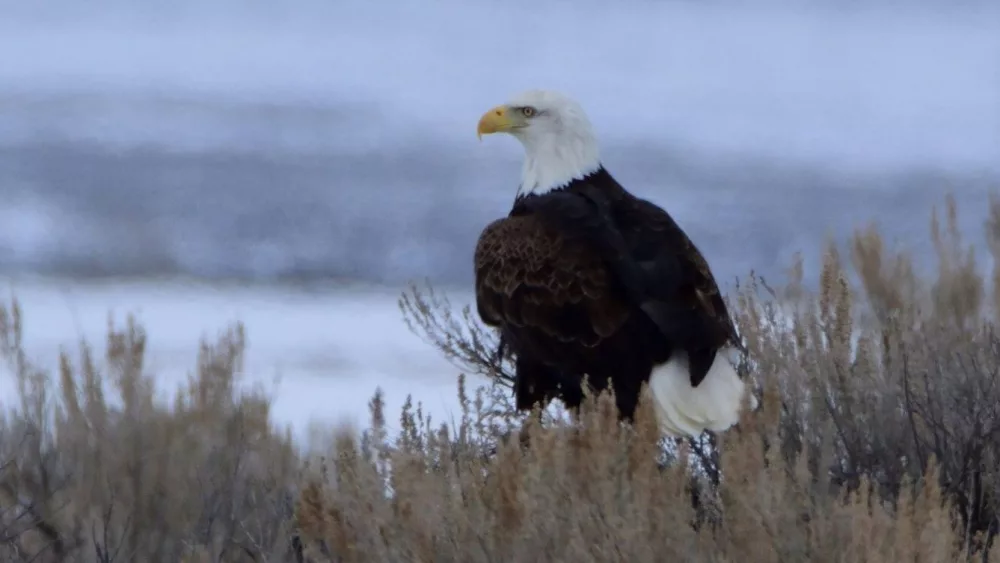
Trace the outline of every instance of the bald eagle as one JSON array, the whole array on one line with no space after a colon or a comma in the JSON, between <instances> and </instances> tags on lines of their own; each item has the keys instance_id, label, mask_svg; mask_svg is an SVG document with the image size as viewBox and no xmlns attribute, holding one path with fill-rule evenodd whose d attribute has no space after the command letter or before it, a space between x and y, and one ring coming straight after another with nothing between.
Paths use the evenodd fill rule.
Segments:
<instances>
[{"instance_id":1,"label":"bald eagle","mask_svg":"<svg viewBox=\"0 0 1000 563\"><path fill-rule=\"evenodd\" d=\"M612 382L621 419L632 420L643 383L649 386L660 431L671 436L699 436L704 430L723 431L738 421L745 385L734 366L740 346L739 338L712 273L699 250L665 210L626 191L603 166L592 125L579 103L554 91L531 90L487 111L478 122L478 136L502 132L514 136L526 149L520 186L508 216L490 223L480 234L474 254L476 307L484 324L498 328L515 359L514 395L517 408L525 411L559 398L572 410L583 402L583 377L598 392Z\"/></svg>"}]
</instances>

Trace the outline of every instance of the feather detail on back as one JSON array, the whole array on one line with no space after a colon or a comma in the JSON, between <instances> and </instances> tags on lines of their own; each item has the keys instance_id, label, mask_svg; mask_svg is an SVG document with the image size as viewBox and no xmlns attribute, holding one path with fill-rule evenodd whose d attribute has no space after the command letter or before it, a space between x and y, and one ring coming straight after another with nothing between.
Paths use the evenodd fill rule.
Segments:
<instances>
[{"instance_id":1,"label":"feather detail on back","mask_svg":"<svg viewBox=\"0 0 1000 563\"><path fill-rule=\"evenodd\" d=\"M608 273L594 254L580 241L566 240L558 231L547 226L534 215L503 218L492 223L483 231L475 252L477 306L483 322L495 326L507 323L522 327L526 326L561 340L590 344L620 328L627 314L625 304L614 300Z\"/></svg>"}]
</instances>

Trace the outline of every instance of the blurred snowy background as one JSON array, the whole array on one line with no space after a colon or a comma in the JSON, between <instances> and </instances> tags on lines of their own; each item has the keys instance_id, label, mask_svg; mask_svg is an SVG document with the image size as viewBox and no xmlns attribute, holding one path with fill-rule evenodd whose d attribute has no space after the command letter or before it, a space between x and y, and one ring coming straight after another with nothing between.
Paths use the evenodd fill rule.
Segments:
<instances>
[{"instance_id":1,"label":"blurred snowy background","mask_svg":"<svg viewBox=\"0 0 1000 563\"><path fill-rule=\"evenodd\" d=\"M360 417L375 385L383 385L394 408L412 391L441 418L453 405L455 372L403 327L394 300L408 279L427 277L461 301L471 282L471 254L479 229L508 209L519 175L520 150L511 138L474 139L479 113L525 87L554 87L570 93L585 105L602 139L606 165L628 188L665 206L692 235L726 285L751 269L778 276L795 250L814 258L823 238L877 220L888 235L924 252L930 206L954 190L968 235L978 238L989 188L1000 188L1000 8L994 2L654 1L406 1L94 1L89 3L0 1L0 287L19 296L25 305L29 347L44 365L54 366L57 350L83 336L100 345L108 313L137 312L150 332L151 370L168 380L192 368L198 338L238 318L247 322L250 346L249 378L266 383L281 373L276 412L299 429L307 418ZM7 402L14 387L0 371L0 402Z\"/></svg>"}]
</instances>

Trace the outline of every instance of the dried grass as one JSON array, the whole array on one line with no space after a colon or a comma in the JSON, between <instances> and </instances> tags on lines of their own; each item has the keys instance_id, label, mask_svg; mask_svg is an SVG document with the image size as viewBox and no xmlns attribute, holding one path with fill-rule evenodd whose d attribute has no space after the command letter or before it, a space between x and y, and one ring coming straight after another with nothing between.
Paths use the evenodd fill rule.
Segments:
<instances>
[{"instance_id":1,"label":"dried grass","mask_svg":"<svg viewBox=\"0 0 1000 563\"><path fill-rule=\"evenodd\" d=\"M467 563L500 561L911 562L1000 561L1000 546L992 541L1000 527L1000 341L994 324L1000 317L1000 267L985 277L957 232L953 200L930 223L940 268L930 276L919 276L905 253L888 250L874 226L854 234L845 257L832 244L825 253L818 288L804 287L802 260L792 265L789 283L779 291L753 275L731 297L749 353L742 366L754 383L761 406L725 435L669 442L658 437L649 407L643 401L634 426L619 425L610 396L593 397L574 420L534 419L512 412L509 399L510 361L496 351L495 335L481 326L468 309L455 313L445 298L413 286L399 302L409 326L469 372L493 376L494 384L469 396L459 378L462 418L450 426L434 423L410 404L400 413L402 434L388 437L380 394L371 399L371 426L360 436L349 428L338 428L324 447L302 455L271 420L267 396L243 390L239 380L244 341L239 325L202 347L195 373L168 404L156 399L152 377L144 369L145 333L133 321L109 329L103 363L84 344L76 358L66 354L55 376L34 368L24 351L18 302L0 308L0 352L17 378L19 399L0 424L0 561L453 561ZM1000 266L1000 199L992 204L986 230L987 249Z\"/></svg>"}]
</instances>

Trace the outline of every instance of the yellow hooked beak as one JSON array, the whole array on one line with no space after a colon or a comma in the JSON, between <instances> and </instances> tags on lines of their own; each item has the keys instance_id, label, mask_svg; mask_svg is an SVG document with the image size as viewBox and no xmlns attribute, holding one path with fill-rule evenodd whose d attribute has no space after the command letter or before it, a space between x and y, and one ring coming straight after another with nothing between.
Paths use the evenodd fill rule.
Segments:
<instances>
[{"instance_id":1,"label":"yellow hooked beak","mask_svg":"<svg viewBox=\"0 0 1000 563\"><path fill-rule=\"evenodd\" d=\"M495 133L510 131L515 125L510 116L510 108L504 104L493 108L484 113L479 121L477 129L477 137L481 140L482 136Z\"/></svg>"}]
</instances>

